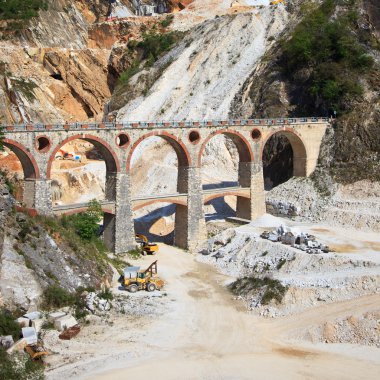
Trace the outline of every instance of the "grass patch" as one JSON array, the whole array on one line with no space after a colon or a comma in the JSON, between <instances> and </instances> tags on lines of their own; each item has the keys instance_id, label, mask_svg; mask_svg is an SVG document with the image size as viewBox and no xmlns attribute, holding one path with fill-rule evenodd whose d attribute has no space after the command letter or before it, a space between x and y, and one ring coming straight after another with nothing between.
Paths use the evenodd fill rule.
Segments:
<instances>
[{"instance_id":1,"label":"grass patch","mask_svg":"<svg viewBox=\"0 0 380 380\"><path fill-rule=\"evenodd\" d=\"M24 79L25 78L15 79L17 78L12 78L11 80L13 88L17 91L23 94L28 100L32 102L35 98L34 89L38 87L35 83Z\"/></svg>"},{"instance_id":2,"label":"grass patch","mask_svg":"<svg viewBox=\"0 0 380 380\"><path fill-rule=\"evenodd\" d=\"M161 22L161 26L164 28L166 28L172 23L174 19L174 15L167 15L165 19L162 21Z\"/></svg>"},{"instance_id":3,"label":"grass patch","mask_svg":"<svg viewBox=\"0 0 380 380\"><path fill-rule=\"evenodd\" d=\"M254 277L246 277L239 279L229 285L229 289L233 294L238 295L246 296L252 294L261 294L261 304L265 305L269 304L273 299L276 303L281 303L283 298L287 291L287 287L283 286L280 281L266 277L262 278Z\"/></svg>"},{"instance_id":4,"label":"grass patch","mask_svg":"<svg viewBox=\"0 0 380 380\"><path fill-rule=\"evenodd\" d=\"M284 266L287 261L287 260L283 258L281 259L280 259L276 266L277 270L279 270Z\"/></svg>"},{"instance_id":5,"label":"grass patch","mask_svg":"<svg viewBox=\"0 0 380 380\"><path fill-rule=\"evenodd\" d=\"M135 260L140 258L141 255L143 251L142 248L138 247L139 248L136 248L132 250L128 251L128 255L130 258Z\"/></svg>"},{"instance_id":6,"label":"grass patch","mask_svg":"<svg viewBox=\"0 0 380 380\"><path fill-rule=\"evenodd\" d=\"M90 201L91 205L85 213L69 216L63 216L62 218L41 216L35 218L36 222L41 224L48 232L51 236L56 237L64 242L76 253L78 258L83 260L85 259L93 262L98 273L103 275L109 268L109 263L113 263L107 256L107 249L103 241L98 235L99 231L99 227L98 223L102 217L101 207L98 201Z\"/></svg>"}]
</instances>

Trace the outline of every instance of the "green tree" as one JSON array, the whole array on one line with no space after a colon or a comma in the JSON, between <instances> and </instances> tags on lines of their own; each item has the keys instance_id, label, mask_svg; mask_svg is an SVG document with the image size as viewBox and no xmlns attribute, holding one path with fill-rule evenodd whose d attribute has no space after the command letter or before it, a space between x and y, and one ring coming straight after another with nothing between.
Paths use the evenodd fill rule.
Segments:
<instances>
[{"instance_id":1,"label":"green tree","mask_svg":"<svg viewBox=\"0 0 380 380\"><path fill-rule=\"evenodd\" d=\"M77 232L80 237L86 240L91 240L98 235L99 229L99 223L103 217L103 213L101 208L101 204L96 200L91 200L87 211L74 216L73 221L74 226Z\"/></svg>"}]
</instances>

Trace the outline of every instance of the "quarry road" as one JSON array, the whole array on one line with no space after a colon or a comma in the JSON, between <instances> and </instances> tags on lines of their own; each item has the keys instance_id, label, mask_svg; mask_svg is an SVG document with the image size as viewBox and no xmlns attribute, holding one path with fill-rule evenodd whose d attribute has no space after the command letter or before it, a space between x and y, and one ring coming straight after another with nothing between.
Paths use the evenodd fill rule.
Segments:
<instances>
[{"instance_id":1,"label":"quarry road","mask_svg":"<svg viewBox=\"0 0 380 380\"><path fill-rule=\"evenodd\" d=\"M376 348L361 348L360 355L357 348L351 346L346 349L334 350L326 344L313 345L295 341L292 335L298 326L308 325L308 320L314 322L323 322L325 313L335 317L346 312L362 311L379 305L380 295L365 298L357 300L327 305L298 315L274 320L265 320L247 313L243 304L233 298L223 286L229 278L220 275L211 267L196 262L193 256L173 247L162 246L158 257L160 274L167 282L166 290L169 296L175 300L173 310L153 322L143 333L139 342L140 352L134 357L113 362L111 358L103 363L101 372L87 372L83 379L112 380L140 378L147 375L156 379L326 379L378 379L380 371L380 359ZM153 258L144 258L144 265Z\"/></svg>"}]
</instances>

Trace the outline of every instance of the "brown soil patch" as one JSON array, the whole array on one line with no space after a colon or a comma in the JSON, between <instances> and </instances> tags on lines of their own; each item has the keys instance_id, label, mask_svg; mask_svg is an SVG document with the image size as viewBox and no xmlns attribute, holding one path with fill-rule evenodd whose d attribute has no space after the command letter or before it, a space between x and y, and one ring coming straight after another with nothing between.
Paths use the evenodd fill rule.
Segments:
<instances>
[{"instance_id":1,"label":"brown soil patch","mask_svg":"<svg viewBox=\"0 0 380 380\"><path fill-rule=\"evenodd\" d=\"M190 290L188 293L190 296L196 299L209 298L208 292L204 290Z\"/></svg>"},{"instance_id":2,"label":"brown soil patch","mask_svg":"<svg viewBox=\"0 0 380 380\"><path fill-rule=\"evenodd\" d=\"M358 251L358 249L356 246L349 244L338 244L334 245L330 245L330 248L333 252L338 253L354 253Z\"/></svg>"},{"instance_id":3,"label":"brown soil patch","mask_svg":"<svg viewBox=\"0 0 380 380\"><path fill-rule=\"evenodd\" d=\"M302 358L314 355L317 355L314 353L303 350L293 348L289 347L285 347L283 348L278 348L273 351L275 351L285 356L297 357L301 357Z\"/></svg>"},{"instance_id":4,"label":"brown soil patch","mask_svg":"<svg viewBox=\"0 0 380 380\"><path fill-rule=\"evenodd\" d=\"M313 228L312 231L321 233L328 234L330 233L331 235L331 230L323 228Z\"/></svg>"},{"instance_id":5,"label":"brown soil patch","mask_svg":"<svg viewBox=\"0 0 380 380\"><path fill-rule=\"evenodd\" d=\"M365 243L364 241L366 248L368 248L372 250L380 252L380 243L378 242L374 242L366 241Z\"/></svg>"}]
</instances>

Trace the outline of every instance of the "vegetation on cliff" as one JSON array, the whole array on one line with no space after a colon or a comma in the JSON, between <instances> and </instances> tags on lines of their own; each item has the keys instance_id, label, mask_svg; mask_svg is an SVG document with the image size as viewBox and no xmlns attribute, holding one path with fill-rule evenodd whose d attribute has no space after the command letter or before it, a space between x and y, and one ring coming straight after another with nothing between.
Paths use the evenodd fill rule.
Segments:
<instances>
[{"instance_id":1,"label":"vegetation on cliff","mask_svg":"<svg viewBox=\"0 0 380 380\"><path fill-rule=\"evenodd\" d=\"M332 115L334 111L340 114L350 110L355 100L359 99L363 94L363 85L360 81L361 77L369 73L374 65L374 61L364 43L371 42L375 48L379 44L363 31L358 28L359 14L354 0L342 2L347 6L344 12L336 14L337 6L342 1L330 0L325 0L320 7L308 13L294 31L291 39L282 43L283 53L279 61L281 68L285 74L293 83L302 85L303 98L308 100L298 106L298 113Z\"/></svg>"},{"instance_id":2,"label":"vegetation on cliff","mask_svg":"<svg viewBox=\"0 0 380 380\"><path fill-rule=\"evenodd\" d=\"M44 0L7 0L0 2L0 20L28 20L34 17L38 17L38 11L42 9L45 10L47 9L47 2Z\"/></svg>"},{"instance_id":3,"label":"vegetation on cliff","mask_svg":"<svg viewBox=\"0 0 380 380\"><path fill-rule=\"evenodd\" d=\"M30 19L37 17L40 10L45 10L49 7L45 0L7 0L0 2L0 21L6 21L5 26L1 25L0 28L1 30L10 31L16 31L24 29Z\"/></svg>"}]
</instances>

